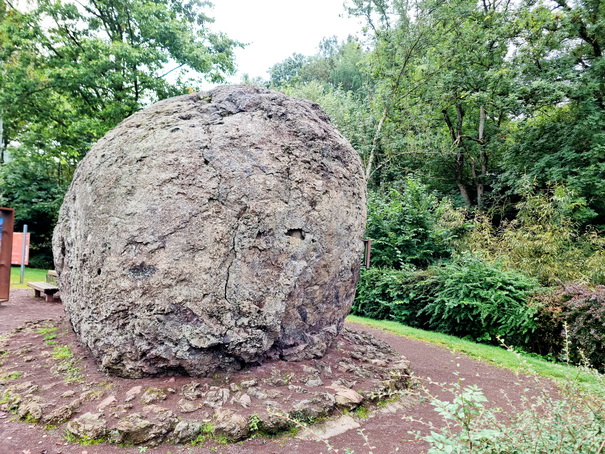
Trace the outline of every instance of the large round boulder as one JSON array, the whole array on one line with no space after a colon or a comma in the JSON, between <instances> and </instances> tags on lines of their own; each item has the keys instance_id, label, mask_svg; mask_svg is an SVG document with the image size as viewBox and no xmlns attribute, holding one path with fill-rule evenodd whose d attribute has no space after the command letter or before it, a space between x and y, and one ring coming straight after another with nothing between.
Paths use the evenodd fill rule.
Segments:
<instances>
[{"instance_id":1,"label":"large round boulder","mask_svg":"<svg viewBox=\"0 0 605 454\"><path fill-rule=\"evenodd\" d=\"M360 158L316 104L252 86L222 86L205 93L191 94L161 101L131 116L101 139L80 163L62 206L53 241L55 265L59 274L61 297L75 332L108 373L129 377L184 373L201 377L219 370L231 370L269 358L299 360L322 356L342 327L355 294L365 222L365 187Z\"/></svg>"}]
</instances>

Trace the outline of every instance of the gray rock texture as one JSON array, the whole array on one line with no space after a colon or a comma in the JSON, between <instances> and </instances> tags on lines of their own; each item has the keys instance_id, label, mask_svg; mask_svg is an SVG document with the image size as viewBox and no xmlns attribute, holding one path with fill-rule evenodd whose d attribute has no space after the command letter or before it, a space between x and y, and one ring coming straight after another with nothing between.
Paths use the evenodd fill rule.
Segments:
<instances>
[{"instance_id":1,"label":"gray rock texture","mask_svg":"<svg viewBox=\"0 0 605 454\"><path fill-rule=\"evenodd\" d=\"M365 186L360 159L317 104L251 86L222 86L207 92L163 100L128 118L97 143L80 164L62 207L53 243L62 299L73 328L106 372L126 377L135 377L180 373L203 377L219 370L231 370L269 358L299 360L322 356L341 329L355 294L365 222Z\"/></svg>"}]
</instances>

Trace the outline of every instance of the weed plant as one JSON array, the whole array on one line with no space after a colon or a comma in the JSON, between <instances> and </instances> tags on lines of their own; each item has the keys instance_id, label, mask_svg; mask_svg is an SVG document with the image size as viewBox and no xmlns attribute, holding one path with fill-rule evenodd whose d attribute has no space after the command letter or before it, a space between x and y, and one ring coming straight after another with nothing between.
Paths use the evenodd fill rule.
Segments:
<instances>
[{"instance_id":1,"label":"weed plant","mask_svg":"<svg viewBox=\"0 0 605 454\"><path fill-rule=\"evenodd\" d=\"M81 383L84 379L81 368L78 364L79 360L75 356L69 345L56 345L51 353L51 357L57 360L57 364L53 369L57 375L62 375L65 382L68 383Z\"/></svg>"},{"instance_id":2,"label":"weed plant","mask_svg":"<svg viewBox=\"0 0 605 454\"><path fill-rule=\"evenodd\" d=\"M532 371L528 370L532 385L525 389L520 401L520 407L511 412L488 406L488 400L478 386L463 386L461 381L441 389L452 396L451 400L443 400L432 395L425 389L432 405L441 418L438 424L419 420L427 427L428 432L411 432L416 438L429 444L428 454L458 453L495 454L518 454L537 453L560 454L597 454L605 452L605 378L593 369L583 367L583 371L594 376L600 387L599 392L588 391L571 377L567 383L554 389L550 387Z\"/></svg>"}]
</instances>

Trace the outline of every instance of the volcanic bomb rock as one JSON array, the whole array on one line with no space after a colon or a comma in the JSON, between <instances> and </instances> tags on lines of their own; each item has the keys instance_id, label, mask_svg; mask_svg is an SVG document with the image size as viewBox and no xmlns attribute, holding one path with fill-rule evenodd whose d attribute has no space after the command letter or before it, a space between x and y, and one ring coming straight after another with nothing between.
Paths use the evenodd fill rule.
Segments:
<instances>
[{"instance_id":1,"label":"volcanic bomb rock","mask_svg":"<svg viewBox=\"0 0 605 454\"><path fill-rule=\"evenodd\" d=\"M187 95L161 101L129 117L96 144L79 165L61 209L53 240L55 265L59 275L62 300L74 331L108 373L130 378L181 373L204 377L219 370L232 370L270 358L297 360L321 357L342 328L353 299L358 278L365 220L365 186L360 159L317 104L260 88L248 86L222 86L208 92Z\"/></svg>"}]
</instances>

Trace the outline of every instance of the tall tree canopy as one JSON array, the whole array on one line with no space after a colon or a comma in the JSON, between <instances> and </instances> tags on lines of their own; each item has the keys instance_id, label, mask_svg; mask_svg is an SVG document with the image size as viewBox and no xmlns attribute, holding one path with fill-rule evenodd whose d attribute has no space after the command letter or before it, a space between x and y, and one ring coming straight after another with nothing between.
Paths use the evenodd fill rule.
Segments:
<instances>
[{"instance_id":1,"label":"tall tree canopy","mask_svg":"<svg viewBox=\"0 0 605 454\"><path fill-rule=\"evenodd\" d=\"M523 193L527 182L545 188L554 184L564 184L588 201L593 213L603 219L605 212L605 155L603 146L605 67L603 59L605 7L602 2L591 0L525 0L518 2L507 0L462 0L454 2L439 0L408 2L404 0L350 0L351 12L366 21L372 47L367 66L376 87L373 99L374 116L378 119L371 152L365 165L371 185L383 186L409 172L418 172L441 192L455 194L469 208L487 209L506 195Z\"/></svg>"},{"instance_id":2,"label":"tall tree canopy","mask_svg":"<svg viewBox=\"0 0 605 454\"><path fill-rule=\"evenodd\" d=\"M176 0L37 0L29 12L18 11L10 1L4 1L0 25L0 60L2 64L0 75L0 116L4 121L4 143L15 141L64 159L78 159L91 144L117 123L147 103L183 92L187 87L199 81L199 77L191 81L182 80L188 70L216 82L234 70L233 49L237 44L223 34L211 32L207 26L213 21L203 12L209 3L197 0L183 2Z\"/></svg>"}]
</instances>

